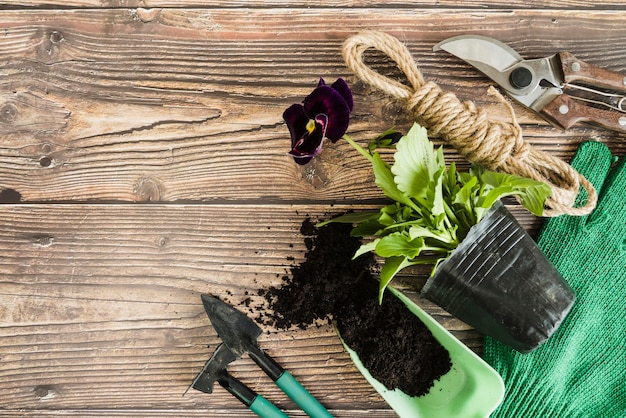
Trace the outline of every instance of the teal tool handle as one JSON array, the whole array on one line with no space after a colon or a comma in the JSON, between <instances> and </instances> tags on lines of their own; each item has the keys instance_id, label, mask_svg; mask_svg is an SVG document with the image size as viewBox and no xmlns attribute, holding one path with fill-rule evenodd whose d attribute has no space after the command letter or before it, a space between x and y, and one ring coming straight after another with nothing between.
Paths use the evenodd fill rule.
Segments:
<instances>
[{"instance_id":1,"label":"teal tool handle","mask_svg":"<svg viewBox=\"0 0 626 418\"><path fill-rule=\"evenodd\" d=\"M260 417L263 418L287 418L289 417L261 395L257 394L253 402L249 405L249 409Z\"/></svg>"},{"instance_id":2,"label":"teal tool handle","mask_svg":"<svg viewBox=\"0 0 626 418\"><path fill-rule=\"evenodd\" d=\"M286 369L279 378L275 382L278 387L286 394L306 413L312 418L333 418L333 416L289 373Z\"/></svg>"}]
</instances>

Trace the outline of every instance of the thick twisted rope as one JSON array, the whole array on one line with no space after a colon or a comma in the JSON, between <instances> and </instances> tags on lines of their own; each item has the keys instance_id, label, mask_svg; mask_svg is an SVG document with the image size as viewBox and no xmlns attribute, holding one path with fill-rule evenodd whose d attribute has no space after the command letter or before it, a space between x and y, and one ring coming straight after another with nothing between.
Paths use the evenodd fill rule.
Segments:
<instances>
[{"instance_id":1,"label":"thick twisted rope","mask_svg":"<svg viewBox=\"0 0 626 418\"><path fill-rule=\"evenodd\" d=\"M393 97L405 101L406 107L420 124L427 128L430 135L440 137L455 147L465 158L490 170L496 170L525 177L544 182L552 188L552 195L546 202L545 216L554 216L565 214L580 216L590 213L597 204L597 192L591 183L563 160L534 148L525 141L511 105L493 88L489 92L497 94L506 105L512 117L512 123L489 119L483 109L477 109L472 101L461 102L453 93L445 92L434 82L426 82L406 46L393 36L377 31L365 31L349 38L343 44L343 54L346 64L360 79ZM371 48L381 51L391 58L405 74L410 86L391 79L371 69L363 60L363 53ZM581 186L587 191L587 202L575 208L575 201Z\"/></svg>"}]
</instances>

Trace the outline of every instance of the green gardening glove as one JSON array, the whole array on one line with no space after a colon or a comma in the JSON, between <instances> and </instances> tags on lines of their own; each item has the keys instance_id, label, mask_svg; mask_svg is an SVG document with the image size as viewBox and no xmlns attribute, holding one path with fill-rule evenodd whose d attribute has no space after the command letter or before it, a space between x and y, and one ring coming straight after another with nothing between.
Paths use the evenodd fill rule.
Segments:
<instances>
[{"instance_id":1,"label":"green gardening glove","mask_svg":"<svg viewBox=\"0 0 626 418\"><path fill-rule=\"evenodd\" d=\"M521 354L488 337L485 342L484 357L503 377L506 389L504 400L491 417L520 418L626 418L626 167L623 160L611 171L614 160L605 144L594 141L582 143L571 165L593 183L599 194L598 205L592 214L583 217L563 216L547 220L538 239L539 246L576 293L577 299L572 309L557 331L539 348L529 354Z\"/></svg>"}]
</instances>

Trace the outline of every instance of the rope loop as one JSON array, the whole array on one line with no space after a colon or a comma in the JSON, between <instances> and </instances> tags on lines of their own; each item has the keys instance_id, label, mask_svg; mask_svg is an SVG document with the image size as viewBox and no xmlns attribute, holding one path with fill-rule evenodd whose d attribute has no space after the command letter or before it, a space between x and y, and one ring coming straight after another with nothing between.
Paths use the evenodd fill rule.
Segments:
<instances>
[{"instance_id":1,"label":"rope loop","mask_svg":"<svg viewBox=\"0 0 626 418\"><path fill-rule=\"evenodd\" d=\"M486 168L526 177L547 183L552 188L552 196L546 200L545 216L555 216L566 214L579 216L588 214L596 207L597 194L592 184L565 162L533 147L524 139L512 106L498 91L491 87L489 93L495 96L508 110L511 121L490 120L485 112L470 101L461 102L453 93L443 91L436 83L425 80L407 47L396 38L383 32L365 31L346 39L343 46L343 55L347 66L361 80L395 98L405 102L406 108L421 125L427 128L430 136L441 138L455 147L465 158ZM381 51L394 61L406 77L409 86L378 73L365 64L362 57L369 48ZM581 186L587 191L587 202L583 206L573 207Z\"/></svg>"}]
</instances>

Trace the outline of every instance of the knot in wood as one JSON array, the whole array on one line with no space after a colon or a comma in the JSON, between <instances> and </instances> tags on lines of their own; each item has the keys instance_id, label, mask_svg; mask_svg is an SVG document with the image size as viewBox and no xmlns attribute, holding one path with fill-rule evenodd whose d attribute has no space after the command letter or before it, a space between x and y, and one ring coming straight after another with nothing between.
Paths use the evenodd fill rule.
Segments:
<instances>
[{"instance_id":1,"label":"knot in wood","mask_svg":"<svg viewBox=\"0 0 626 418\"><path fill-rule=\"evenodd\" d=\"M14 123L17 116L18 110L15 104L7 102L0 106L0 122L10 124Z\"/></svg>"},{"instance_id":2,"label":"knot in wood","mask_svg":"<svg viewBox=\"0 0 626 418\"><path fill-rule=\"evenodd\" d=\"M63 41L64 40L64 36L62 32L58 31L52 31L49 38L50 40L53 44L57 44Z\"/></svg>"},{"instance_id":3,"label":"knot in wood","mask_svg":"<svg viewBox=\"0 0 626 418\"><path fill-rule=\"evenodd\" d=\"M151 177L141 177L135 184L133 191L135 197L135 201L142 202L157 202L161 200L161 185L159 181Z\"/></svg>"},{"instance_id":4,"label":"knot in wood","mask_svg":"<svg viewBox=\"0 0 626 418\"><path fill-rule=\"evenodd\" d=\"M49 400L55 398L58 394L55 386L51 385L38 385L34 387L33 391L35 395L40 401Z\"/></svg>"},{"instance_id":5,"label":"knot in wood","mask_svg":"<svg viewBox=\"0 0 626 418\"><path fill-rule=\"evenodd\" d=\"M21 193L14 189L8 188L0 191L0 204L18 203L22 202L22 197Z\"/></svg>"}]
</instances>

